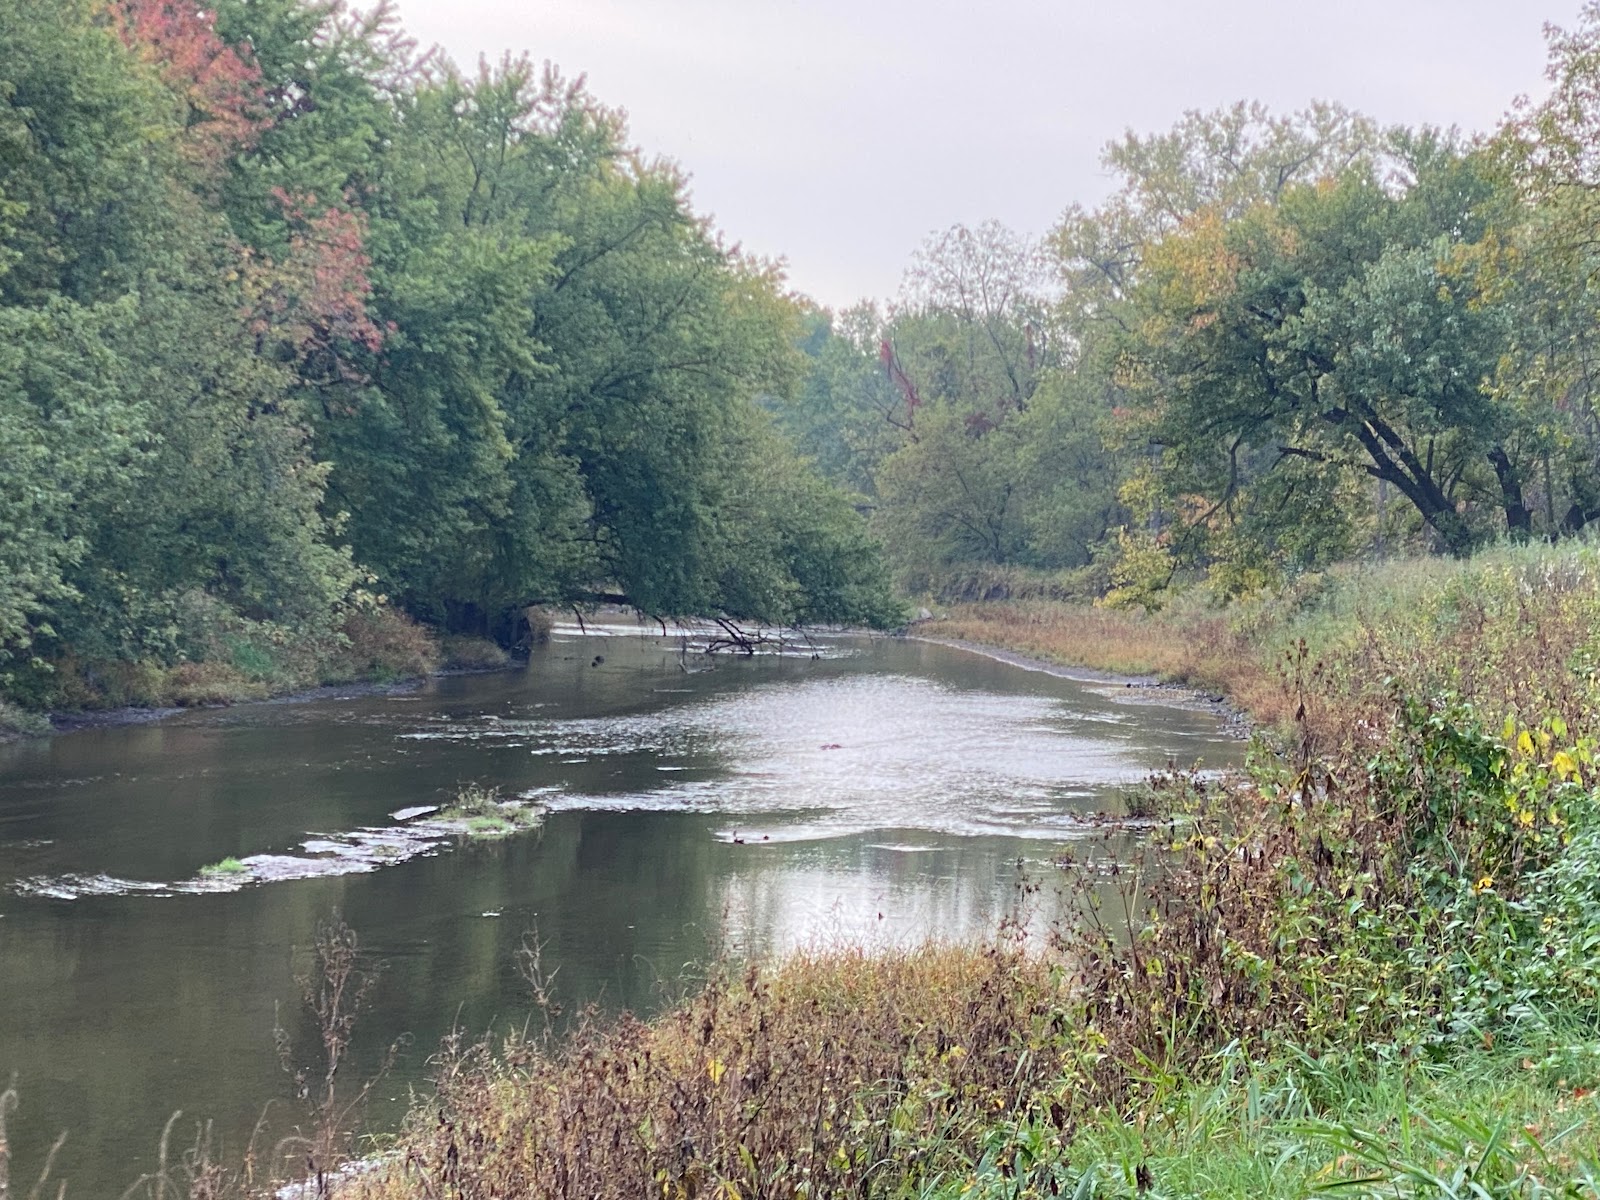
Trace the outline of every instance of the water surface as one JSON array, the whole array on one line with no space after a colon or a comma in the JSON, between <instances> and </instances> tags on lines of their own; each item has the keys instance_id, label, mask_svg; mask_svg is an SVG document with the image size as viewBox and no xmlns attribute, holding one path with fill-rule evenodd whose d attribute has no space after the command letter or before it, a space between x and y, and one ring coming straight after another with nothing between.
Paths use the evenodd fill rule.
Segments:
<instances>
[{"instance_id":1,"label":"water surface","mask_svg":"<svg viewBox=\"0 0 1600 1200\"><path fill-rule=\"evenodd\" d=\"M984 936L1018 908L1020 880L1045 875L1061 847L1101 833L1084 815L1116 806L1117 790L1171 761L1229 765L1239 754L1211 714L937 645L897 639L835 638L817 643L818 656L697 657L675 640L616 626L584 637L565 629L521 671L437 679L419 690L193 712L154 724L88 730L0 748L0 1081L16 1070L23 1102L11 1129L21 1180L61 1129L70 1133L56 1170L74 1196L115 1195L152 1160L160 1129L173 1109L214 1120L218 1136L237 1153L267 1100L290 1092L272 1043L275 1019L304 1040L296 982L317 924L337 908L386 967L362 1031L362 1064L403 1033L412 1039L380 1095L379 1124L427 1072L427 1057L452 1026L478 1032L527 1019L528 1002L513 956L526 930L537 927L563 1003L651 1009L669 995L689 964L722 951L763 953L826 939L910 942L929 936ZM489 843L439 828L433 809L470 781L549 810L540 830ZM247 864L242 876L216 877L202 868L231 857Z\"/></svg>"}]
</instances>

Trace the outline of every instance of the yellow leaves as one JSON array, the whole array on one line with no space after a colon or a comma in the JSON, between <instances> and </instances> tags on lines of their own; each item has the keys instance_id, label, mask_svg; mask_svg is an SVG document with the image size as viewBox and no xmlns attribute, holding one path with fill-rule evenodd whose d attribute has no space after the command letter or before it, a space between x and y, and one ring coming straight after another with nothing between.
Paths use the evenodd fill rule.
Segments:
<instances>
[{"instance_id":1,"label":"yellow leaves","mask_svg":"<svg viewBox=\"0 0 1600 1200\"><path fill-rule=\"evenodd\" d=\"M718 1058L712 1058L707 1061L707 1073L713 1084L719 1085L726 1070L726 1064Z\"/></svg>"},{"instance_id":2,"label":"yellow leaves","mask_svg":"<svg viewBox=\"0 0 1600 1200\"><path fill-rule=\"evenodd\" d=\"M1542 780L1583 783L1583 768L1596 765L1595 746L1593 739L1581 738L1560 749L1553 749L1560 743L1568 740L1569 728L1562 716L1554 715L1545 720L1540 728L1517 731L1517 724L1513 716L1506 716L1502 733L1508 742L1513 742L1516 752L1526 761L1513 766L1512 778L1525 781L1537 775ZM1548 756L1548 776L1538 771L1538 759Z\"/></svg>"},{"instance_id":3,"label":"yellow leaves","mask_svg":"<svg viewBox=\"0 0 1600 1200\"><path fill-rule=\"evenodd\" d=\"M1581 782L1581 776L1577 762L1573 755L1565 749L1555 753L1551 761L1551 768L1560 779L1564 780L1575 779Z\"/></svg>"},{"instance_id":4,"label":"yellow leaves","mask_svg":"<svg viewBox=\"0 0 1600 1200\"><path fill-rule=\"evenodd\" d=\"M1226 219L1218 209L1208 207L1188 218L1180 229L1162 240L1148 252L1147 263L1162 282L1161 294L1162 308L1169 312L1194 312L1202 314L1214 308L1236 290L1237 275L1244 265L1240 256L1231 249Z\"/></svg>"}]
</instances>

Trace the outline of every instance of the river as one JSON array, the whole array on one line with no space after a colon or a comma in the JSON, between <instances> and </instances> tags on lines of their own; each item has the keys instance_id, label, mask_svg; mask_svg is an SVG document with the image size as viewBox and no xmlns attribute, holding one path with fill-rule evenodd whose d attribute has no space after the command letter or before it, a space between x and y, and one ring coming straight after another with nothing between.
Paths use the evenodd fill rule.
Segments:
<instances>
[{"instance_id":1,"label":"river","mask_svg":"<svg viewBox=\"0 0 1600 1200\"><path fill-rule=\"evenodd\" d=\"M988 934L1018 908L1021 880L1048 878L1063 846L1102 833L1082 815L1116 807L1119 790L1170 761L1226 767L1241 755L1214 715L1113 684L1086 682L927 642L850 636L819 639L812 655L704 657L631 626L560 628L523 671L439 678L418 689L238 706L0 746L0 1087L14 1070L22 1102L12 1121L13 1179L26 1191L50 1141L69 1133L52 1178L67 1180L69 1197L115 1196L152 1162L163 1123L183 1108L174 1145L192 1139L194 1117L212 1120L225 1154L238 1154L268 1099L278 1130L294 1118L272 1031L279 1022L304 1046L298 984L317 924L337 909L384 968L361 1026L355 1070L369 1070L395 1038L410 1039L375 1097L374 1125L393 1120L445 1032L503 1030L527 1018L529 999L513 959L525 933L536 926L563 1005L657 1008L696 961L833 940L887 944ZM546 812L538 829L494 840L459 837L432 811L467 782L492 786ZM1031 919L1048 919L1049 900L1034 895ZM237 871L202 870L232 857Z\"/></svg>"}]
</instances>

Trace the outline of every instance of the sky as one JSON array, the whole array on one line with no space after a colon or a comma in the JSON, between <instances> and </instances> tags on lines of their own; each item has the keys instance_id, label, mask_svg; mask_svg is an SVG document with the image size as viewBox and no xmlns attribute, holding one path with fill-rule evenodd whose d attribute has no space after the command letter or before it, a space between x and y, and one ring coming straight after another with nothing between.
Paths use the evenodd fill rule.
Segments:
<instances>
[{"instance_id":1,"label":"sky","mask_svg":"<svg viewBox=\"0 0 1600 1200\"><path fill-rule=\"evenodd\" d=\"M1114 186L1100 163L1101 149L1128 130L1165 131L1185 112L1259 98L1275 111L1291 111L1316 99L1341 101L1386 123L1453 125L1472 132L1494 128L1517 95L1543 92L1546 22L1575 25L1581 0L986 0L433 0L399 0L403 23L424 45L437 44L465 67L512 50L554 62L568 75L584 74L599 101L627 111L631 140L649 154L673 158L690 174L693 205L747 251L786 262L791 286L836 309L862 298L891 298L915 249L936 231L993 218L1034 237L1046 233L1071 203L1094 204Z\"/></svg>"}]
</instances>

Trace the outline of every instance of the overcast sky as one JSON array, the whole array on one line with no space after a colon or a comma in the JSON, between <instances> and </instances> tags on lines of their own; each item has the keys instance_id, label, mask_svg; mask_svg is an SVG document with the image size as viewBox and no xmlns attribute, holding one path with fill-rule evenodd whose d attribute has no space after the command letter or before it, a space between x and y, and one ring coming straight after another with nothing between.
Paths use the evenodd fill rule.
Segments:
<instances>
[{"instance_id":1,"label":"overcast sky","mask_svg":"<svg viewBox=\"0 0 1600 1200\"><path fill-rule=\"evenodd\" d=\"M585 73L598 99L628 111L632 139L646 151L675 159L691 174L694 205L750 251L787 260L792 285L831 306L894 294L911 253L932 231L994 217L1027 234L1043 234L1071 201L1095 202L1110 186L1098 159L1103 144L1126 130L1165 130L1186 110L1257 98L1284 112L1316 99L1339 100L1384 121L1491 129L1517 95L1543 89L1544 21L1573 25L1580 0L986 0L455 0L400 0L405 25L425 44L440 43L463 67L510 49L553 61L569 74Z\"/></svg>"}]
</instances>

